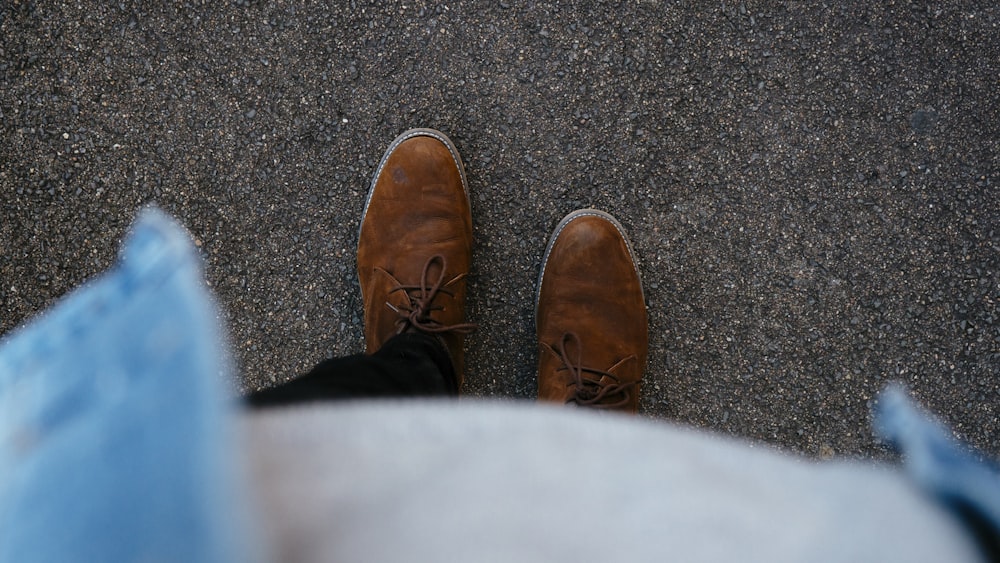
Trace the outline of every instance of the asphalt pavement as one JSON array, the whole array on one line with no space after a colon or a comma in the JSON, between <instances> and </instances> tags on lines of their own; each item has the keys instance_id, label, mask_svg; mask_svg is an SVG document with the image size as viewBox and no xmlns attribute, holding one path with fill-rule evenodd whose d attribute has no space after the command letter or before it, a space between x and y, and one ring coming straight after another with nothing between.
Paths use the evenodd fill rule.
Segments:
<instances>
[{"instance_id":1,"label":"asphalt pavement","mask_svg":"<svg viewBox=\"0 0 1000 563\"><path fill-rule=\"evenodd\" d=\"M995 1L763 2L529 2L79 1L0 1L0 333L10 331L113 263L116 250L139 206L154 202L186 224L205 257L207 276L228 325L242 389L261 389L303 372L325 357L362 351L361 304L355 270L357 231L370 176L388 143L405 128L434 127L454 139L468 167L476 241L468 317L481 326L467 343L467 395L531 400L535 392L534 290L549 232L568 211L593 206L614 214L628 230L640 259L650 319L650 355L642 401L643 415L749 438L813 456L884 456L868 430L871 401L887 381L901 381L963 437L991 454L1000 455L1000 99L1000 9Z\"/></svg>"}]
</instances>

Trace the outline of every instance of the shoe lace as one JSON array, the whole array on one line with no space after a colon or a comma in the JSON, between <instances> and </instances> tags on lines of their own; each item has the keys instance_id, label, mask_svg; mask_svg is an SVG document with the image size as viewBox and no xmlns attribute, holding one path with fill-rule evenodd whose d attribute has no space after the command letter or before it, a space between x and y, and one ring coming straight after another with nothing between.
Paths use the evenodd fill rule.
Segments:
<instances>
[{"instance_id":1,"label":"shoe lace","mask_svg":"<svg viewBox=\"0 0 1000 563\"><path fill-rule=\"evenodd\" d=\"M629 403L631 396L631 389L636 386L636 382L621 383L616 376L606 371L582 366L582 348L579 337L571 332L564 334L557 346L564 365L560 370L568 368L574 380L568 384L574 386L574 393L567 399L566 403L574 403L578 405L604 409L610 409L621 408ZM584 372L598 375L600 380L605 376L613 380L602 384L596 380L583 377ZM569 342L575 343L576 352L575 358L571 359L568 349Z\"/></svg>"},{"instance_id":2,"label":"shoe lace","mask_svg":"<svg viewBox=\"0 0 1000 563\"><path fill-rule=\"evenodd\" d=\"M432 318L431 314L435 311L442 310L442 306L433 305L433 301L439 293L454 296L453 292L443 288L447 266L446 259L441 255L434 255L424 265L419 285L398 285L389 292L390 295L398 291L402 291L406 293L409 303L398 306L386 302L387 306L400 316L396 321L396 334L400 334L411 328L428 333L435 333L456 332L462 334L467 334L473 331L477 326L472 323L462 323L450 325L445 325ZM428 279L428 274L431 267L435 262L440 262L440 273L437 279L431 284Z\"/></svg>"}]
</instances>

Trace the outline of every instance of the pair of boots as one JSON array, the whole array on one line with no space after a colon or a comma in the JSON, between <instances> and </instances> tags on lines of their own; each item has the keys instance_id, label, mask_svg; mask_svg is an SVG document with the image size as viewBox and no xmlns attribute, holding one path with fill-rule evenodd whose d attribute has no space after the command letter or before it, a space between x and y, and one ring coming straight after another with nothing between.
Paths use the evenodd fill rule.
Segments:
<instances>
[{"instance_id":1,"label":"pair of boots","mask_svg":"<svg viewBox=\"0 0 1000 563\"><path fill-rule=\"evenodd\" d=\"M455 146L446 135L432 129L413 129L397 137L383 156L374 175L361 222L358 251L359 281L363 292L366 351L372 354L393 336L412 330L436 336L450 355L458 387L462 384L464 369L463 338L476 327L465 321L465 300L472 253L472 223L465 170ZM536 326L539 348L538 399L635 413L638 409L640 382L646 361L648 341L646 311L639 273L633 251L620 224L610 214L585 208L569 214L556 227L544 255L536 298Z\"/></svg>"}]
</instances>

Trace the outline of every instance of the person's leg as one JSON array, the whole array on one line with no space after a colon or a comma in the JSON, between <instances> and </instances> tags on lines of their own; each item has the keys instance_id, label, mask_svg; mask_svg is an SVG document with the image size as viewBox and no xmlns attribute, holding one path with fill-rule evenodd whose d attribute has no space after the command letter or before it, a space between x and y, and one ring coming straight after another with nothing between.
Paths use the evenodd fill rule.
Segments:
<instances>
[{"instance_id":1,"label":"person's leg","mask_svg":"<svg viewBox=\"0 0 1000 563\"><path fill-rule=\"evenodd\" d=\"M275 406L314 401L359 398L455 395L459 392L448 352L434 336L417 333L404 333L388 340L374 355L359 354L325 360L305 375L278 386L253 393L246 398L248 404L254 407Z\"/></svg>"},{"instance_id":2,"label":"person's leg","mask_svg":"<svg viewBox=\"0 0 1000 563\"><path fill-rule=\"evenodd\" d=\"M632 249L620 224L609 214L591 209L582 209L569 214L556 227L544 256L536 300L536 326L539 348L538 399L636 413L639 402L639 385L645 367L648 343L647 318L640 277Z\"/></svg>"},{"instance_id":3,"label":"person's leg","mask_svg":"<svg viewBox=\"0 0 1000 563\"><path fill-rule=\"evenodd\" d=\"M251 406L268 406L318 400L352 398L458 394L463 380L463 337L475 327L464 322L466 281L471 261L472 233L471 215L464 169L455 145L442 133L428 129L413 129L396 138L382 158L372 180L360 227L357 260L364 310L366 353L323 361L304 376L277 387L252 394L246 399Z\"/></svg>"}]
</instances>

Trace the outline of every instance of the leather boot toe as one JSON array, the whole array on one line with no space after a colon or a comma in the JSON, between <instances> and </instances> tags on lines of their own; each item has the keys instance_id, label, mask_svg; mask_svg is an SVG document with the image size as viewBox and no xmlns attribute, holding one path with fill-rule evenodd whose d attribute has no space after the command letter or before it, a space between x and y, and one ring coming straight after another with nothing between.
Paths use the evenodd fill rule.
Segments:
<instances>
[{"instance_id":1,"label":"leather boot toe","mask_svg":"<svg viewBox=\"0 0 1000 563\"><path fill-rule=\"evenodd\" d=\"M634 413L638 411L640 384L647 358L648 338L647 318L640 277L634 254L621 226L612 216L598 210L584 209L569 214L557 226L544 256L536 303L536 326L539 348L538 399Z\"/></svg>"}]
</instances>

